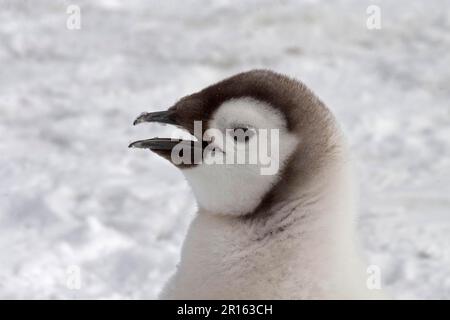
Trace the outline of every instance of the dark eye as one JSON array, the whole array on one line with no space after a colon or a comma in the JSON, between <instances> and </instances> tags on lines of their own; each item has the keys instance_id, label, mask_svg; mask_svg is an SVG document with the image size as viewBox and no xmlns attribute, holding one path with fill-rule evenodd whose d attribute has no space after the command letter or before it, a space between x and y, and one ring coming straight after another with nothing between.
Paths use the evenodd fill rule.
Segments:
<instances>
[{"instance_id":1,"label":"dark eye","mask_svg":"<svg viewBox=\"0 0 450 320\"><path fill-rule=\"evenodd\" d=\"M236 143L239 142L243 142L248 143L248 142L253 135L254 133L254 131L246 127L237 127L239 128L234 128L232 131L233 138Z\"/></svg>"}]
</instances>

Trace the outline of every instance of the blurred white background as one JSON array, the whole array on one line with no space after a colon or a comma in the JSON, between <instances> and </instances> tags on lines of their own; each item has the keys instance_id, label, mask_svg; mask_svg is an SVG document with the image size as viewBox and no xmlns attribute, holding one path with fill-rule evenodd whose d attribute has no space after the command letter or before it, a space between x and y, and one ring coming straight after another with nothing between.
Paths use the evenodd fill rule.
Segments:
<instances>
[{"instance_id":1,"label":"blurred white background","mask_svg":"<svg viewBox=\"0 0 450 320\"><path fill-rule=\"evenodd\" d=\"M171 132L172 128L153 125L132 126L132 121L140 112L161 110L173 104L178 98L235 73L253 68L269 68L298 78L314 90L337 116L348 136L357 165L360 188L359 233L368 262L380 266L383 286L394 298L450 298L450 4L448 0L416 1L255 1L126 1L0 0L0 298L155 298L167 278L174 270L185 231L195 211L194 199L182 175L164 160L149 152L126 149L130 141ZM66 29L67 7L72 3L81 7L81 30ZM373 3L381 8L381 30L368 30L366 9ZM80 290L71 290L71 272L79 267L81 274Z\"/></svg>"}]
</instances>

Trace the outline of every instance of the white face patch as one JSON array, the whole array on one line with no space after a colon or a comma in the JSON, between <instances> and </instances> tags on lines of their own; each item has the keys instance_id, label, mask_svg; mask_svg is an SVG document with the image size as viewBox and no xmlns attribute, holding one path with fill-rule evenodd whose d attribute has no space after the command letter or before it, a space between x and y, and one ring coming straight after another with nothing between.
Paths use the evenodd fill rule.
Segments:
<instances>
[{"instance_id":1,"label":"white face patch","mask_svg":"<svg viewBox=\"0 0 450 320\"><path fill-rule=\"evenodd\" d=\"M192 188L200 207L213 213L232 215L243 215L254 210L279 179L281 171L286 161L294 151L300 139L293 134L288 132L287 125L282 113L268 104L251 98L241 98L226 101L217 109L209 123L209 128L213 129L206 132L207 138L216 138L214 131L224 136L236 129L245 128L254 132L247 141L236 141L232 139L218 139L214 141L218 148L225 151L224 158L230 154L230 148L249 148L254 141L258 148L258 161L254 163L231 163L225 160L224 164L208 162L208 155L203 163L191 168L182 171ZM264 139L269 140L269 149L262 153L261 143Z\"/></svg>"}]
</instances>

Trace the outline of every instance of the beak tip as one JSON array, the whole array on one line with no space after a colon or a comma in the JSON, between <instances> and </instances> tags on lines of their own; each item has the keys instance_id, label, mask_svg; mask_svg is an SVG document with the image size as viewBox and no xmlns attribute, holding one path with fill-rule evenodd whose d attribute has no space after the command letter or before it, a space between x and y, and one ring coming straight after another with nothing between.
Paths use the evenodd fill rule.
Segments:
<instances>
[{"instance_id":1,"label":"beak tip","mask_svg":"<svg viewBox=\"0 0 450 320\"><path fill-rule=\"evenodd\" d=\"M145 117L149 114L146 112L144 112L140 114L133 122L133 126L135 126L145 121Z\"/></svg>"}]
</instances>

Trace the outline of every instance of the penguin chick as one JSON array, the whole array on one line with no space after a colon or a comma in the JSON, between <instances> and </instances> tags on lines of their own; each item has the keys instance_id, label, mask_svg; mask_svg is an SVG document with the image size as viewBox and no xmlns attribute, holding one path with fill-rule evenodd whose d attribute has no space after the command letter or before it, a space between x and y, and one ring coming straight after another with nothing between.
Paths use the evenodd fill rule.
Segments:
<instances>
[{"instance_id":1,"label":"penguin chick","mask_svg":"<svg viewBox=\"0 0 450 320\"><path fill-rule=\"evenodd\" d=\"M175 164L183 173L190 185L197 200L198 212L191 224L184 243L178 268L161 293L162 299L361 299L381 297L380 291L367 289L366 267L360 260L355 238L355 222L352 180L348 153L344 139L334 117L322 102L301 82L267 70L253 70L238 74L181 99L166 111L141 114L134 123L151 122L168 123L185 129L198 140L192 141L156 138L133 142L130 147L147 148ZM224 160L232 152L240 148L248 151L252 141L264 140L263 134L275 130L278 135L270 136L270 150L275 151L267 158L275 163L273 172L264 175L263 170L268 168L267 162L237 163L207 161L214 157ZM186 152L201 153L201 161L180 163L174 160L174 150L181 145ZM235 131L252 132L243 139L236 139ZM201 125L201 130L196 130L195 122Z\"/></svg>"}]
</instances>

